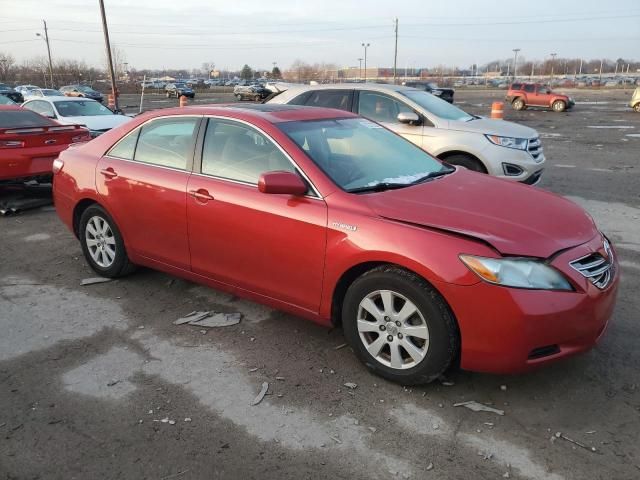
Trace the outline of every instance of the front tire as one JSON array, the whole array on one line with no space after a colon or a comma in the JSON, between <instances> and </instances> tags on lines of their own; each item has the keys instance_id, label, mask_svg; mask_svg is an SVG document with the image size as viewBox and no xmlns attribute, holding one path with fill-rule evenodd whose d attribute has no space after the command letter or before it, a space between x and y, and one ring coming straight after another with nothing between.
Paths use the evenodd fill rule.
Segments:
<instances>
[{"instance_id":1,"label":"front tire","mask_svg":"<svg viewBox=\"0 0 640 480\"><path fill-rule=\"evenodd\" d=\"M640 113L640 103L637 103L634 107L634 109L635 111Z\"/></svg>"},{"instance_id":2,"label":"front tire","mask_svg":"<svg viewBox=\"0 0 640 480\"><path fill-rule=\"evenodd\" d=\"M342 318L345 337L359 358L373 373L400 384L409 385L428 383L436 379L448 369L457 357L460 346L460 338L456 322L444 300L437 291L417 275L397 267L389 265L376 268L362 275L347 290L342 311Z\"/></svg>"},{"instance_id":3,"label":"front tire","mask_svg":"<svg viewBox=\"0 0 640 480\"><path fill-rule=\"evenodd\" d=\"M487 171L483 164L478 160L470 155L460 154L455 154L447 157L442 160L449 164L463 167L469 170L474 171L480 173L487 173Z\"/></svg>"},{"instance_id":4,"label":"front tire","mask_svg":"<svg viewBox=\"0 0 640 480\"><path fill-rule=\"evenodd\" d=\"M526 105L523 99L521 98L516 98L512 103L512 108L517 111L521 111L525 109L526 107Z\"/></svg>"},{"instance_id":5,"label":"front tire","mask_svg":"<svg viewBox=\"0 0 640 480\"><path fill-rule=\"evenodd\" d=\"M79 226L79 236L84 255L91 268L101 276L112 278L123 276L133 271L135 267L129 260L121 233L110 215L99 205L92 205L85 210L81 216Z\"/></svg>"},{"instance_id":6,"label":"front tire","mask_svg":"<svg viewBox=\"0 0 640 480\"><path fill-rule=\"evenodd\" d=\"M241 94L237 94L235 95L238 101L241 101L242 100L242 96Z\"/></svg>"},{"instance_id":7,"label":"front tire","mask_svg":"<svg viewBox=\"0 0 640 480\"><path fill-rule=\"evenodd\" d=\"M565 111L566 109L566 103L561 100L557 100L552 103L552 107L553 111L560 113Z\"/></svg>"}]
</instances>

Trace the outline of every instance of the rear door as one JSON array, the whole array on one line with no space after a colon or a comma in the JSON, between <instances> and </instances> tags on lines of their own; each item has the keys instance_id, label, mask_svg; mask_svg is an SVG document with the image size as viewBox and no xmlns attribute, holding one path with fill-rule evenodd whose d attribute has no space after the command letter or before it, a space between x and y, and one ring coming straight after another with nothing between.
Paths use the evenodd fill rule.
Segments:
<instances>
[{"instance_id":1,"label":"rear door","mask_svg":"<svg viewBox=\"0 0 640 480\"><path fill-rule=\"evenodd\" d=\"M374 91L363 90L358 92L357 107L357 113L364 117L382 124L417 145L428 150L428 145L425 145L425 139L423 138L425 130L424 123L430 124L423 116L405 103L386 94ZM397 119L398 114L404 112L409 112L418 114L423 120L423 125L413 125L400 123Z\"/></svg>"},{"instance_id":2,"label":"rear door","mask_svg":"<svg viewBox=\"0 0 640 480\"><path fill-rule=\"evenodd\" d=\"M188 270L190 266L186 213L186 190L193 163L193 154L201 120L200 116L174 116L154 119L144 124L123 138L99 161L96 173L97 190L122 232L127 248L137 254L165 264Z\"/></svg>"},{"instance_id":3,"label":"rear door","mask_svg":"<svg viewBox=\"0 0 640 480\"><path fill-rule=\"evenodd\" d=\"M536 90L536 86L532 84L526 84L522 86L526 96L526 105L536 106L540 105L540 101Z\"/></svg>"},{"instance_id":4,"label":"rear door","mask_svg":"<svg viewBox=\"0 0 640 480\"><path fill-rule=\"evenodd\" d=\"M278 145L265 134L246 123L232 120L210 118L203 143L201 173L191 176L188 187L187 213L193 271L220 282L317 312L320 304L326 243L327 208L323 199L311 188L306 196L297 196L260 193L257 187L259 177L263 172L281 170L299 172L291 160Z\"/></svg>"}]
</instances>

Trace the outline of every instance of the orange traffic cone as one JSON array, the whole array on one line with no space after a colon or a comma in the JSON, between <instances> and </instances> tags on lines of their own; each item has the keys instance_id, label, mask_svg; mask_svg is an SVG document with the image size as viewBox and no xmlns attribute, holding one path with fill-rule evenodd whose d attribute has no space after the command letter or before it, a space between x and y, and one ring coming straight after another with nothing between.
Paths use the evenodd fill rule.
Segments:
<instances>
[{"instance_id":1,"label":"orange traffic cone","mask_svg":"<svg viewBox=\"0 0 640 480\"><path fill-rule=\"evenodd\" d=\"M179 101L179 105L180 107L184 107L188 104L187 97L183 95L181 95Z\"/></svg>"},{"instance_id":2,"label":"orange traffic cone","mask_svg":"<svg viewBox=\"0 0 640 480\"><path fill-rule=\"evenodd\" d=\"M115 107L115 103L114 96L111 94L109 94L108 97L108 108L112 109L112 111Z\"/></svg>"},{"instance_id":3,"label":"orange traffic cone","mask_svg":"<svg viewBox=\"0 0 640 480\"><path fill-rule=\"evenodd\" d=\"M504 103L502 102L493 102L492 105L491 114L491 118L494 119L503 119L504 115Z\"/></svg>"}]
</instances>

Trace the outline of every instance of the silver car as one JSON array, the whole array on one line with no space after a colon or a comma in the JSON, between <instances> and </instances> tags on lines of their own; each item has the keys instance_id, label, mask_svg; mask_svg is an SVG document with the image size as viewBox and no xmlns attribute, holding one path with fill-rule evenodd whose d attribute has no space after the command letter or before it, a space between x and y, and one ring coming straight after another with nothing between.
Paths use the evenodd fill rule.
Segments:
<instances>
[{"instance_id":1,"label":"silver car","mask_svg":"<svg viewBox=\"0 0 640 480\"><path fill-rule=\"evenodd\" d=\"M541 177L545 160L538 133L534 129L514 123L472 115L422 90L401 86L363 83L353 84L294 86L277 96L266 103L289 104L335 108L354 112L381 124L416 144L434 156L448 163L511 180L529 184L537 184Z\"/></svg>"}]
</instances>

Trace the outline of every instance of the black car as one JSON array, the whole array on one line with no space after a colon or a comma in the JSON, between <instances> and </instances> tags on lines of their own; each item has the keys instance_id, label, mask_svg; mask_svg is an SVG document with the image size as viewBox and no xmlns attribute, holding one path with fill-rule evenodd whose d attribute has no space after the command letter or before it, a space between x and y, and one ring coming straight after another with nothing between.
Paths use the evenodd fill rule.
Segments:
<instances>
[{"instance_id":1,"label":"black car","mask_svg":"<svg viewBox=\"0 0 640 480\"><path fill-rule=\"evenodd\" d=\"M95 90L88 86L84 85L67 85L69 86L64 86L58 89L66 96L87 98L101 102L103 101L103 94Z\"/></svg>"},{"instance_id":2,"label":"black car","mask_svg":"<svg viewBox=\"0 0 640 480\"><path fill-rule=\"evenodd\" d=\"M255 85L243 86L239 85L234 88L234 96L239 100L243 100L248 99L256 101L263 100L270 96L272 93L272 91L267 89L262 85L257 85L253 84Z\"/></svg>"},{"instance_id":3,"label":"black car","mask_svg":"<svg viewBox=\"0 0 640 480\"><path fill-rule=\"evenodd\" d=\"M16 91L11 87L5 84L0 83L0 95L8 98L14 102L19 104L23 103L24 99L21 93Z\"/></svg>"},{"instance_id":4,"label":"black car","mask_svg":"<svg viewBox=\"0 0 640 480\"><path fill-rule=\"evenodd\" d=\"M195 94L194 90L185 83L178 82L176 83L170 83L166 85L165 90L167 98L174 97L178 98L184 96L190 98L194 98Z\"/></svg>"},{"instance_id":5,"label":"black car","mask_svg":"<svg viewBox=\"0 0 640 480\"><path fill-rule=\"evenodd\" d=\"M421 89L426 91L452 104L454 101L454 89L448 88L440 87L436 84L431 82L415 82L411 81L409 82L404 82L405 86Z\"/></svg>"}]
</instances>

